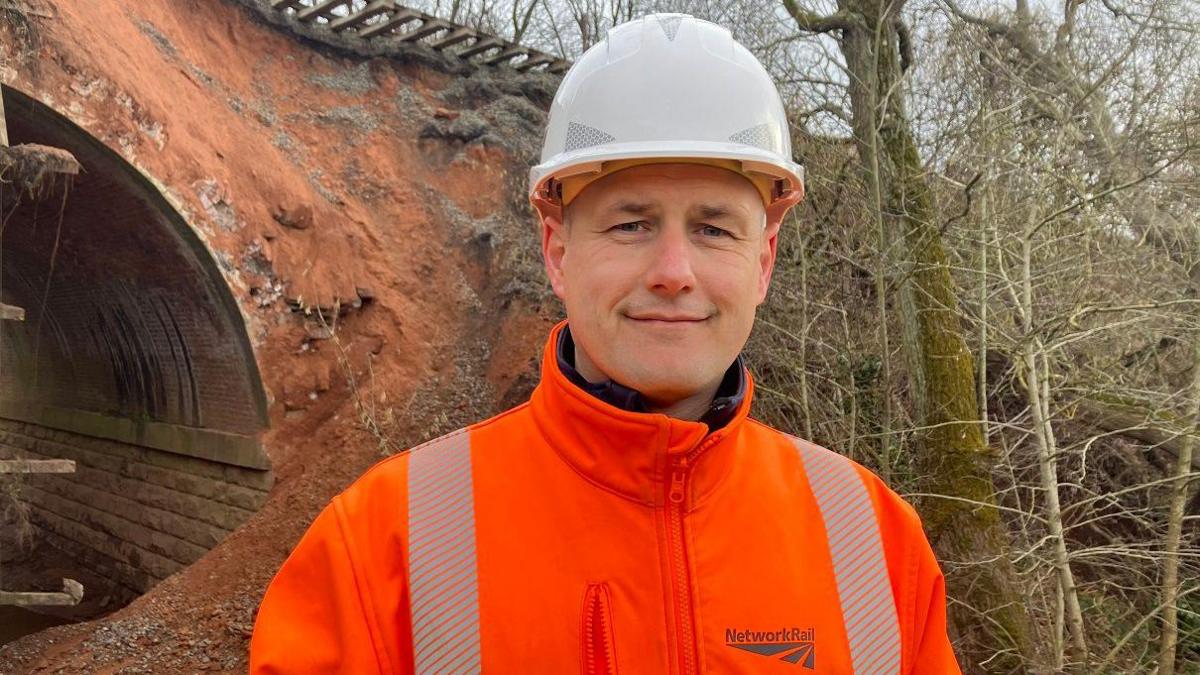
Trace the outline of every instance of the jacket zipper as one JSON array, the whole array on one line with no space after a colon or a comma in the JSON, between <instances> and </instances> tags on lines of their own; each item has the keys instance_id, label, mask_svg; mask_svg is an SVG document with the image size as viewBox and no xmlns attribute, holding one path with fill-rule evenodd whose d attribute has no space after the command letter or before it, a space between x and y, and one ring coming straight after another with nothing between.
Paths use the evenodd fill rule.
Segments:
<instances>
[{"instance_id":1,"label":"jacket zipper","mask_svg":"<svg viewBox=\"0 0 1200 675\"><path fill-rule=\"evenodd\" d=\"M589 584L585 595L583 623L583 672L587 675L617 675L617 670L608 589L606 584Z\"/></svg>"},{"instance_id":2,"label":"jacket zipper","mask_svg":"<svg viewBox=\"0 0 1200 675\"><path fill-rule=\"evenodd\" d=\"M679 648L679 662L683 675L692 675L698 673L698 657L694 626L695 620L691 597L691 584L683 519L686 506L686 488L689 468L697 456L715 441L716 437L710 436L698 446L677 460L672 468L671 478L668 488L666 505L669 561L678 622Z\"/></svg>"}]
</instances>

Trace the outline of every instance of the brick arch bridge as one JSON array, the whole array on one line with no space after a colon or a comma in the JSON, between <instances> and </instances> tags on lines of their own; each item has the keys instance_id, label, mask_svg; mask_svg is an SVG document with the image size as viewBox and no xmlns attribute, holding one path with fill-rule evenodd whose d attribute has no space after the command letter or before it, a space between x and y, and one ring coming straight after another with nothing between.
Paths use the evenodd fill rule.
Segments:
<instances>
[{"instance_id":1,"label":"brick arch bridge","mask_svg":"<svg viewBox=\"0 0 1200 675\"><path fill-rule=\"evenodd\" d=\"M213 255L155 184L113 150L54 110L13 88L3 88L10 144L37 143L69 150L83 167L71 185L54 184L40 199L19 198L10 185L4 185L0 302L26 309L24 321L0 321L0 457L75 459L74 475L28 477L24 486L38 540L44 540L113 584L107 592L130 598L198 559L257 510L271 484L270 464L257 438L268 422L266 398L244 319Z\"/></svg>"}]
</instances>

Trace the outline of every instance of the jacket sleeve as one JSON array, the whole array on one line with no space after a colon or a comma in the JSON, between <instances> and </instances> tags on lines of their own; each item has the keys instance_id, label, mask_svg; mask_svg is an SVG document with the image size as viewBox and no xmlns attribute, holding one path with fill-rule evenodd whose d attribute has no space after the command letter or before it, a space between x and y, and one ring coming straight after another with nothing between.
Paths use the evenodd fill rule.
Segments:
<instances>
[{"instance_id":1,"label":"jacket sleeve","mask_svg":"<svg viewBox=\"0 0 1200 675\"><path fill-rule=\"evenodd\" d=\"M259 608L250 646L250 674L269 675L288 673L383 673L376 647L378 636L374 619L368 611L369 601L360 591L364 587L344 534L337 498L320 514L287 559L269 586Z\"/></svg>"},{"instance_id":2,"label":"jacket sleeve","mask_svg":"<svg viewBox=\"0 0 1200 675\"><path fill-rule=\"evenodd\" d=\"M947 628L945 587L944 578L931 548L922 530L918 541L917 602L915 621L917 632L915 654L912 671L913 675L962 675L949 639Z\"/></svg>"}]
</instances>

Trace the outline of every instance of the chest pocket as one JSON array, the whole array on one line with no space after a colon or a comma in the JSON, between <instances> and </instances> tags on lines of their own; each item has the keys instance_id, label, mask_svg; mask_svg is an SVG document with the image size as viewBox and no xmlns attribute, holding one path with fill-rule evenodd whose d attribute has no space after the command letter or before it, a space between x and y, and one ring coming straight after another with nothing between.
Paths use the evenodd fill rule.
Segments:
<instances>
[{"instance_id":1,"label":"chest pocket","mask_svg":"<svg viewBox=\"0 0 1200 675\"><path fill-rule=\"evenodd\" d=\"M618 675L612 620L611 598L608 586L604 582L588 585L584 598L582 616L581 672L585 675Z\"/></svg>"}]
</instances>

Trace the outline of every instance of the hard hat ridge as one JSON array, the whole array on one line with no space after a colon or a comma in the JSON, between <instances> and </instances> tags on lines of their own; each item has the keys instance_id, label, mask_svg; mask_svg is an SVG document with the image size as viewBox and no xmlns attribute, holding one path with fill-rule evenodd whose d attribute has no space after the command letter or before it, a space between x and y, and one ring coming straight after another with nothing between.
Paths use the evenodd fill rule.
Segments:
<instances>
[{"instance_id":1,"label":"hard hat ridge","mask_svg":"<svg viewBox=\"0 0 1200 675\"><path fill-rule=\"evenodd\" d=\"M668 40L673 41L683 18L690 16L683 14L667 14L658 14L648 15L653 17L658 21L664 32L667 36Z\"/></svg>"}]
</instances>

